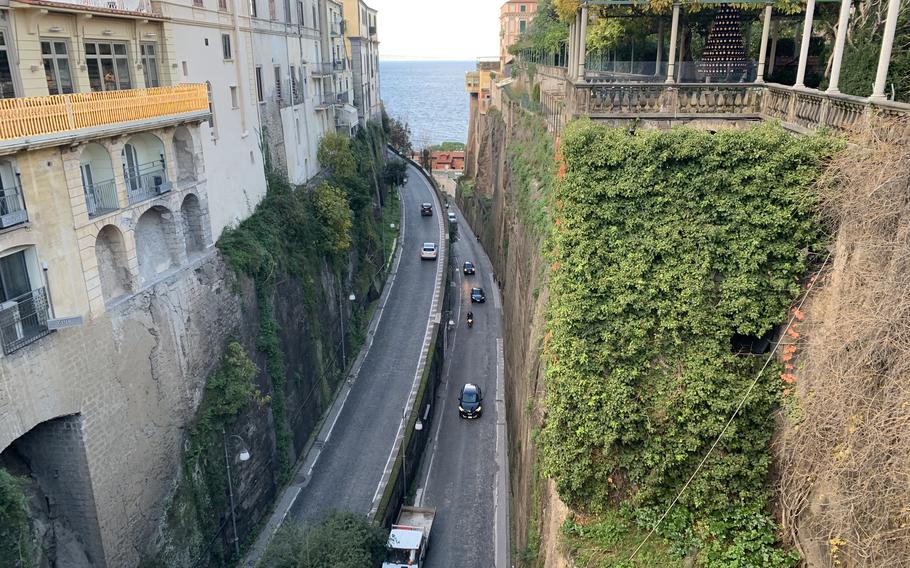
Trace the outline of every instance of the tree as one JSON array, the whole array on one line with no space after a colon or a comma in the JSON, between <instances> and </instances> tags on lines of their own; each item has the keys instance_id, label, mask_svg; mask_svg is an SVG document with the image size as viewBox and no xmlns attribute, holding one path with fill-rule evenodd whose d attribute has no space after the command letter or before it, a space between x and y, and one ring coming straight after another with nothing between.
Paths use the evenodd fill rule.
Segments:
<instances>
[{"instance_id":1,"label":"tree","mask_svg":"<svg viewBox=\"0 0 910 568\"><path fill-rule=\"evenodd\" d=\"M420 163L423 168L427 171L431 171L432 164L431 163L431 151L427 148L421 149L420 158Z\"/></svg>"},{"instance_id":2,"label":"tree","mask_svg":"<svg viewBox=\"0 0 910 568\"><path fill-rule=\"evenodd\" d=\"M321 165L332 170L333 175L343 178L356 176L357 170L357 165L351 148L350 139L343 135L335 133L326 133L320 141L318 150L317 157Z\"/></svg>"},{"instance_id":3,"label":"tree","mask_svg":"<svg viewBox=\"0 0 910 568\"><path fill-rule=\"evenodd\" d=\"M399 186L403 184L407 169L407 164L402 160L398 159L386 163L383 175L383 182L391 186Z\"/></svg>"},{"instance_id":4,"label":"tree","mask_svg":"<svg viewBox=\"0 0 910 568\"><path fill-rule=\"evenodd\" d=\"M383 111L383 117L382 122L386 137L390 145L398 151L404 153L409 153L412 149L411 136L411 132L408 124L396 118L390 117Z\"/></svg>"},{"instance_id":5,"label":"tree","mask_svg":"<svg viewBox=\"0 0 910 568\"><path fill-rule=\"evenodd\" d=\"M388 532L369 521L363 516L352 513L334 513L315 524L310 525L298 524L285 525L274 537L259 566L269 568L360 568L372 566L381 561L385 555Z\"/></svg>"}]
</instances>

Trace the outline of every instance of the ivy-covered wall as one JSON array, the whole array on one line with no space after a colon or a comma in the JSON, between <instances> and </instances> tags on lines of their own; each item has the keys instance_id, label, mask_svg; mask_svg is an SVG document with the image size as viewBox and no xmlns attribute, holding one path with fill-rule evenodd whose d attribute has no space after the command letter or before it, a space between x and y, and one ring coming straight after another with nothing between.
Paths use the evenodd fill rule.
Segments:
<instances>
[{"instance_id":1,"label":"ivy-covered wall","mask_svg":"<svg viewBox=\"0 0 910 568\"><path fill-rule=\"evenodd\" d=\"M556 186L547 337L547 418L543 433L544 471L555 479L561 496L576 510L596 514L619 510L643 529L651 529L700 463L766 361L764 357L734 354L734 335L761 337L783 321L818 246L817 204L812 187L834 145L822 136L793 136L774 124L712 133L683 128L665 132L610 129L580 120L564 131L565 178ZM780 370L773 363L762 375L714 452L657 529L676 556L691 555L704 566L791 566L795 555L777 547L777 526L771 514L766 479L771 461L769 445L774 430L773 415L781 396Z\"/></svg>"}]
</instances>

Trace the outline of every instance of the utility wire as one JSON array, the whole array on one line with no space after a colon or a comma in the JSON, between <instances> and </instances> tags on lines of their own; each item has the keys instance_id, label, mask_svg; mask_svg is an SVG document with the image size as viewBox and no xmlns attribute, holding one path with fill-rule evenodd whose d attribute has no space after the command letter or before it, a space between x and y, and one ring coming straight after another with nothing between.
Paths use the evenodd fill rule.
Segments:
<instances>
[{"instance_id":1,"label":"utility wire","mask_svg":"<svg viewBox=\"0 0 910 568\"><path fill-rule=\"evenodd\" d=\"M736 417L773 358L782 341L778 340L769 354L764 364L741 399L739 403L708 451L703 458L696 469L664 512L642 542L638 545L629 558L631 562L656 531L691 483L701 470ZM829 251L820 268L810 282L805 293L795 309L799 310L808 297L818 278L826 266L831 256L831 251ZM797 316L792 315L783 333L790 329Z\"/></svg>"}]
</instances>

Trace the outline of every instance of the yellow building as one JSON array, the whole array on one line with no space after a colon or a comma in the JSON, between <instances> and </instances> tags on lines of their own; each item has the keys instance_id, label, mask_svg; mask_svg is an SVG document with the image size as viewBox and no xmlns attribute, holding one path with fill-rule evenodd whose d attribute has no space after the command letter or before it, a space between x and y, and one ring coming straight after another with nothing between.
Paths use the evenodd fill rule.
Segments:
<instances>
[{"instance_id":1,"label":"yellow building","mask_svg":"<svg viewBox=\"0 0 910 568\"><path fill-rule=\"evenodd\" d=\"M465 88L471 97L471 104L477 104L481 112L485 113L490 106L492 82L496 80L499 75L499 60L494 58L486 58L478 61L475 71L467 72L465 78Z\"/></svg>"},{"instance_id":2,"label":"yellow building","mask_svg":"<svg viewBox=\"0 0 910 568\"><path fill-rule=\"evenodd\" d=\"M142 289L211 244L198 124L209 119L209 98L205 84L174 85L177 67L167 21L151 9L147 0L117 0L100 9L89 0L75 1L14 0L0 10L0 182L0 346L5 356L47 335L60 318L91 318L104 312L106 305Z\"/></svg>"}]
</instances>

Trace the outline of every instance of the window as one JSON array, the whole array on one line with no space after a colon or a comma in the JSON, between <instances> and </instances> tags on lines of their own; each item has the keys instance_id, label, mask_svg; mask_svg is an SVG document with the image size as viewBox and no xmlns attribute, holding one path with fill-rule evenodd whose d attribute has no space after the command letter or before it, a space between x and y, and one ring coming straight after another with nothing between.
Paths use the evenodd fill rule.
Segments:
<instances>
[{"instance_id":1,"label":"window","mask_svg":"<svg viewBox=\"0 0 910 568\"><path fill-rule=\"evenodd\" d=\"M207 92L207 96L210 115L208 120L210 128L214 129L215 125L214 114L215 112L213 100L213 94L211 82L206 81ZM212 135L215 136L217 135L213 129Z\"/></svg>"},{"instance_id":2,"label":"window","mask_svg":"<svg viewBox=\"0 0 910 568\"><path fill-rule=\"evenodd\" d=\"M230 34L222 34L221 38L222 40L223 60L232 60L231 38Z\"/></svg>"},{"instance_id":3,"label":"window","mask_svg":"<svg viewBox=\"0 0 910 568\"><path fill-rule=\"evenodd\" d=\"M230 92L232 107L233 110L239 108L239 102L238 89L235 85L230 87Z\"/></svg>"},{"instance_id":4,"label":"window","mask_svg":"<svg viewBox=\"0 0 910 568\"><path fill-rule=\"evenodd\" d=\"M519 31L520 33L524 33L526 29L526 21L522 20L519 23Z\"/></svg>"},{"instance_id":5,"label":"window","mask_svg":"<svg viewBox=\"0 0 910 568\"><path fill-rule=\"evenodd\" d=\"M4 354L9 354L48 334L47 321L49 314L47 297L44 289L39 287L40 277L35 268L37 261L34 248L15 252L0 258L0 335Z\"/></svg>"},{"instance_id":6,"label":"window","mask_svg":"<svg viewBox=\"0 0 910 568\"><path fill-rule=\"evenodd\" d=\"M203 5L203 0L193 0L193 5L198 7L202 7Z\"/></svg>"},{"instance_id":7,"label":"window","mask_svg":"<svg viewBox=\"0 0 910 568\"><path fill-rule=\"evenodd\" d=\"M303 26L305 25L304 12L305 12L304 8L304 4L302 0L297 0L297 9L298 25Z\"/></svg>"},{"instance_id":8,"label":"window","mask_svg":"<svg viewBox=\"0 0 910 568\"><path fill-rule=\"evenodd\" d=\"M292 103L296 103L298 99L298 90L296 70L296 66L290 66L289 69L290 80L291 100Z\"/></svg>"},{"instance_id":9,"label":"window","mask_svg":"<svg viewBox=\"0 0 910 568\"><path fill-rule=\"evenodd\" d=\"M228 7L227 0L218 0L218 9L222 11L228 11Z\"/></svg>"},{"instance_id":10,"label":"window","mask_svg":"<svg viewBox=\"0 0 910 568\"><path fill-rule=\"evenodd\" d=\"M0 30L0 98L12 98L16 97L11 68L9 62L9 57L7 45L5 41L5 33Z\"/></svg>"},{"instance_id":11,"label":"window","mask_svg":"<svg viewBox=\"0 0 910 568\"><path fill-rule=\"evenodd\" d=\"M61 41L41 41L41 45L42 57L46 76L49 94L53 95L60 94L69 94L74 92L68 55L67 44Z\"/></svg>"},{"instance_id":12,"label":"window","mask_svg":"<svg viewBox=\"0 0 910 568\"><path fill-rule=\"evenodd\" d=\"M127 53L127 43L113 43L87 42L85 46L85 55L90 84L92 91L107 91L132 88L129 59Z\"/></svg>"},{"instance_id":13,"label":"window","mask_svg":"<svg viewBox=\"0 0 910 568\"><path fill-rule=\"evenodd\" d=\"M159 87L160 83L157 64L157 46L153 43L141 43L140 46L141 57L143 66L143 71L145 82L147 88Z\"/></svg>"},{"instance_id":14,"label":"window","mask_svg":"<svg viewBox=\"0 0 910 568\"><path fill-rule=\"evenodd\" d=\"M316 6L315 5L312 7L313 23L313 28L315 29L319 29Z\"/></svg>"},{"instance_id":15,"label":"window","mask_svg":"<svg viewBox=\"0 0 910 568\"><path fill-rule=\"evenodd\" d=\"M525 12L526 10L526 5L522 5L524 4L520 5L520 12Z\"/></svg>"},{"instance_id":16,"label":"window","mask_svg":"<svg viewBox=\"0 0 910 568\"><path fill-rule=\"evenodd\" d=\"M256 0L250 0L250 15L253 17L258 17Z\"/></svg>"},{"instance_id":17,"label":"window","mask_svg":"<svg viewBox=\"0 0 910 568\"><path fill-rule=\"evenodd\" d=\"M263 80L262 73L262 66L256 66L255 75L256 82L257 98L258 102L264 102Z\"/></svg>"},{"instance_id":18,"label":"window","mask_svg":"<svg viewBox=\"0 0 910 568\"><path fill-rule=\"evenodd\" d=\"M284 11L285 19L286 23L292 23L291 0L284 0Z\"/></svg>"},{"instance_id":19,"label":"window","mask_svg":"<svg viewBox=\"0 0 910 568\"><path fill-rule=\"evenodd\" d=\"M275 93L275 97L278 101L282 99L282 90L281 69L280 65L276 65L274 68Z\"/></svg>"}]
</instances>

